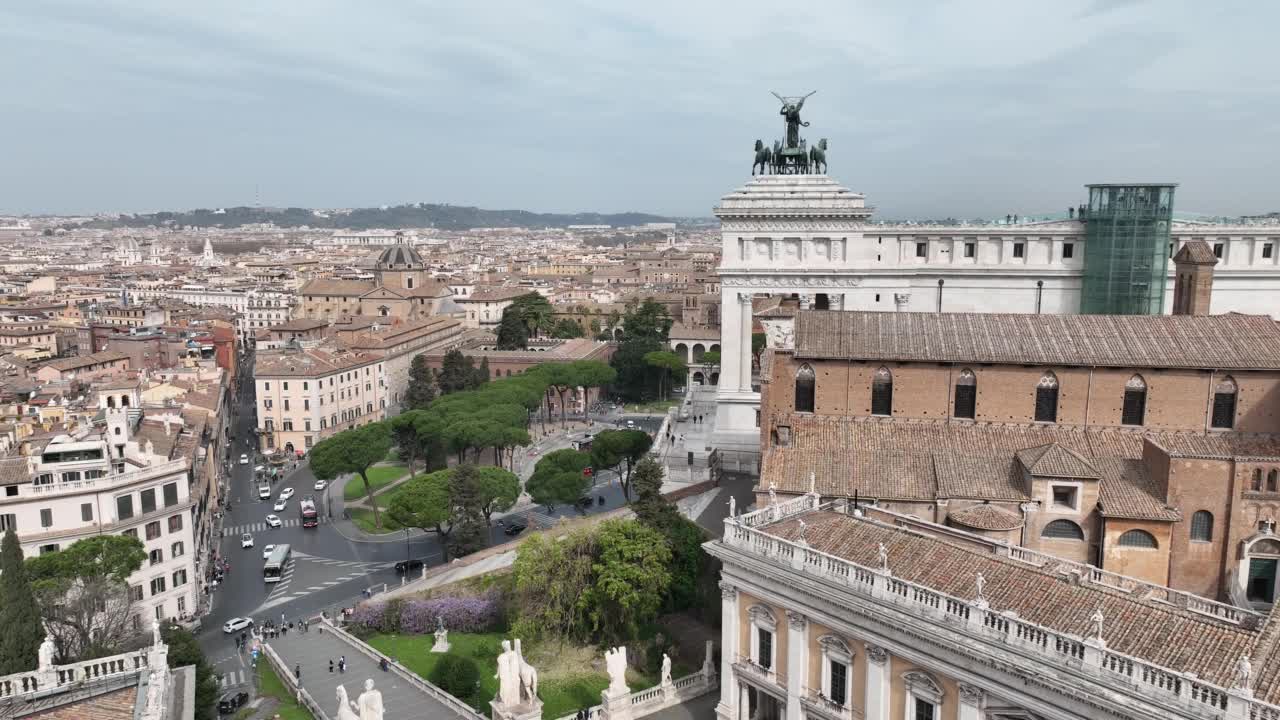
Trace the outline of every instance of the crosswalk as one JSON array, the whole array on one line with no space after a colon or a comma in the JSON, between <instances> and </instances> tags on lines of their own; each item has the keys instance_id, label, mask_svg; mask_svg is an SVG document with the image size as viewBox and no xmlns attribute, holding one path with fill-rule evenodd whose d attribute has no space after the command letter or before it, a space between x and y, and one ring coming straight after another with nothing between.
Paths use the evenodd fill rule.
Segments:
<instances>
[{"instance_id":1,"label":"crosswalk","mask_svg":"<svg viewBox=\"0 0 1280 720\"><path fill-rule=\"evenodd\" d=\"M296 566L296 560L291 560L285 567L279 582L275 583L271 591L268 596L268 601L281 596L285 593L291 584L292 579Z\"/></svg>"},{"instance_id":2,"label":"crosswalk","mask_svg":"<svg viewBox=\"0 0 1280 720\"><path fill-rule=\"evenodd\" d=\"M240 685L247 684L249 673L248 669L241 669L223 672L220 682L220 688L226 689Z\"/></svg>"},{"instance_id":3,"label":"crosswalk","mask_svg":"<svg viewBox=\"0 0 1280 720\"><path fill-rule=\"evenodd\" d=\"M328 566L334 568L357 568L370 571L380 570L394 566L394 562L383 562L349 561L313 556L302 552L295 551L291 554L297 560Z\"/></svg>"},{"instance_id":4,"label":"crosswalk","mask_svg":"<svg viewBox=\"0 0 1280 720\"><path fill-rule=\"evenodd\" d=\"M238 535L246 532L251 533L262 532L269 529L265 521L261 521L234 526L224 528L224 533L228 536ZM281 527L297 527L301 526L301 518L282 518L281 523ZM324 518L319 519L320 524L326 524L328 521Z\"/></svg>"}]
</instances>

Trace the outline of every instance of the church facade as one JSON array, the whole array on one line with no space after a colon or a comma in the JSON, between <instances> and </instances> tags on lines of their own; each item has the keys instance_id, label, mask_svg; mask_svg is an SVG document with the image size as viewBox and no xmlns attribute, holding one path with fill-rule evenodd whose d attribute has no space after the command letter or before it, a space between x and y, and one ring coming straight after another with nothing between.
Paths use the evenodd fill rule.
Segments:
<instances>
[{"instance_id":1,"label":"church facade","mask_svg":"<svg viewBox=\"0 0 1280 720\"><path fill-rule=\"evenodd\" d=\"M310 280L299 289L299 318L333 321L352 316L383 317L401 320L423 320L430 316L456 313L448 286L431 279L420 254L408 244L398 243L381 251L375 266L376 279L372 281L324 278Z\"/></svg>"}]
</instances>

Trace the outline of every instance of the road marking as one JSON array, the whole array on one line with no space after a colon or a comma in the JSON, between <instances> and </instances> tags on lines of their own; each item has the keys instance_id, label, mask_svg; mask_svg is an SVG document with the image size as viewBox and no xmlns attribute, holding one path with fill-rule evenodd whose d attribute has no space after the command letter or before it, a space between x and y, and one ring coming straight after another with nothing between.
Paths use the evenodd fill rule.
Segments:
<instances>
[{"instance_id":1,"label":"road marking","mask_svg":"<svg viewBox=\"0 0 1280 720\"><path fill-rule=\"evenodd\" d=\"M311 586L305 589L308 591L316 591L325 589L326 588L323 585L319 586Z\"/></svg>"},{"instance_id":2,"label":"road marking","mask_svg":"<svg viewBox=\"0 0 1280 720\"><path fill-rule=\"evenodd\" d=\"M342 581L335 580L333 581L328 581L323 583L324 585L329 586L337 584L341 584Z\"/></svg>"},{"instance_id":3,"label":"road marking","mask_svg":"<svg viewBox=\"0 0 1280 720\"><path fill-rule=\"evenodd\" d=\"M220 682L220 686L224 689L246 683L245 671L241 670L235 670L224 673Z\"/></svg>"}]
</instances>

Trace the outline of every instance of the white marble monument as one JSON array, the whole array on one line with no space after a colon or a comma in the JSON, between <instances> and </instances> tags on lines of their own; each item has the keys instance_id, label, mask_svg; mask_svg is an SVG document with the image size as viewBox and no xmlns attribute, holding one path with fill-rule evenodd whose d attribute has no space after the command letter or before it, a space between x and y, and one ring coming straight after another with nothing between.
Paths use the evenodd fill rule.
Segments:
<instances>
[{"instance_id":1,"label":"white marble monument","mask_svg":"<svg viewBox=\"0 0 1280 720\"><path fill-rule=\"evenodd\" d=\"M497 658L497 672L495 676L499 682L498 695L490 703L492 720L541 720L542 702L537 696L538 686L537 670L524 660L519 639L516 639L514 649L510 640L502 640L502 651Z\"/></svg>"},{"instance_id":2,"label":"white marble monument","mask_svg":"<svg viewBox=\"0 0 1280 720\"><path fill-rule=\"evenodd\" d=\"M437 629L434 633L435 641L430 651L432 653L447 653L451 646L448 640L448 631L444 626L442 617L438 616L438 625Z\"/></svg>"},{"instance_id":3,"label":"white marble monument","mask_svg":"<svg viewBox=\"0 0 1280 720\"><path fill-rule=\"evenodd\" d=\"M360 720L383 720L384 710L381 693L374 688L374 680L366 679L364 683L365 690L357 699L357 704Z\"/></svg>"}]
</instances>

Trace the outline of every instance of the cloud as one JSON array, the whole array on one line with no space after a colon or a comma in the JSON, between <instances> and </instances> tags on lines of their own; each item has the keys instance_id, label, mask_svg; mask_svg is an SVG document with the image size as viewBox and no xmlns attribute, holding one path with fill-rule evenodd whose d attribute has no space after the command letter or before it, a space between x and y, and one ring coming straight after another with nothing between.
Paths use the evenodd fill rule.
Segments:
<instances>
[{"instance_id":1,"label":"cloud","mask_svg":"<svg viewBox=\"0 0 1280 720\"><path fill-rule=\"evenodd\" d=\"M247 203L260 186L264 203L345 207L405 201L440 201L541 210L636 210L705 215L719 196L744 181L754 140L782 132L772 91L818 93L805 107L810 138L829 137L832 175L861 191L888 217L996 215L1052 211L1080 201L1084 182L1149 178L1180 181L1179 207L1221 213L1266 211L1279 170L1269 151L1277 137L1276 48L1264 34L1280 13L1266 4L1166 2L823 2L800 5L753 0L730 3L553 1L351 3L334 0L184 4L143 0L46 0L0 8L0 133L19 140L0 181L0 211L136 210Z\"/></svg>"}]
</instances>

